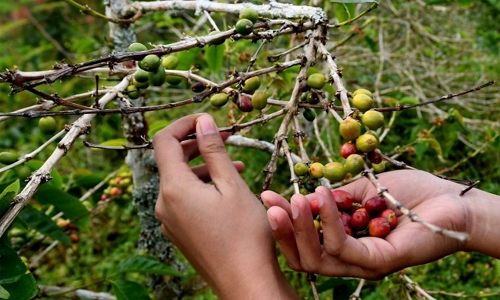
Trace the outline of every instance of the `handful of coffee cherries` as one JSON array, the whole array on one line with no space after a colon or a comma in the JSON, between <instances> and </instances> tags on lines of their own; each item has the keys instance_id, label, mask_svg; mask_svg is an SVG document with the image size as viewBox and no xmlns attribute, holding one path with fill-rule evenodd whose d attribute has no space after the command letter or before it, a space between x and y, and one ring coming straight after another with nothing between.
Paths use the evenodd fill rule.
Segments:
<instances>
[{"instance_id":1,"label":"handful of coffee cherries","mask_svg":"<svg viewBox=\"0 0 500 300\"><path fill-rule=\"evenodd\" d=\"M396 214L393 209L388 208L385 198L379 196L375 196L367 200L363 203L355 198L348 192L341 190L331 190L332 194L335 200L339 213L340 218L344 226L345 233L356 238L368 236L384 238L398 225L398 219ZM317 200L311 200L310 203L311 210L313 214L315 226L320 235L320 241L322 238L322 224L319 215L319 208Z\"/></svg>"}]
</instances>

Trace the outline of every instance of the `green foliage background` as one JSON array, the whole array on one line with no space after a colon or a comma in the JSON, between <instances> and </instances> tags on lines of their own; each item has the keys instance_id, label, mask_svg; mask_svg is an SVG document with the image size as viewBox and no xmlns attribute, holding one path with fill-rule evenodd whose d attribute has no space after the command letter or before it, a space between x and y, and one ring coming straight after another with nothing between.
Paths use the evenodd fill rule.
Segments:
<instances>
[{"instance_id":1,"label":"green foliage background","mask_svg":"<svg viewBox=\"0 0 500 300\"><path fill-rule=\"evenodd\" d=\"M379 8L353 25L332 30L327 46L337 58L347 88L351 91L359 87L380 90L380 105L390 106L404 98L425 101L496 79L500 73L500 26L497 20L500 13L500 1L430 1L419 2L383 1ZM417 168L461 179L481 180L480 188L500 195L500 175L496 162L500 161L500 142L496 136L500 129L500 101L497 84L483 91L436 104L437 109L424 108L399 112L382 148L385 153L400 153L399 159ZM9 0L0 2L0 69L34 71L51 69L55 61L81 62L109 54L112 46L106 34L107 23L99 18L83 14L65 1ZM105 279L135 250L140 225L135 211L129 200L125 199L94 210L90 217L89 230L79 229L80 242L69 246L60 244L45 256L33 272L38 284L71 287L87 286L94 291L112 291L110 281ZM431 264L410 268L405 272L424 289L476 295L482 291L498 293L500 268L496 260L474 253L457 253ZM122 166L125 154L121 152L90 150L79 143L61 162L52 176L60 179L53 185L75 197L80 197L108 174ZM197 48L177 54L181 62L179 69L185 70L195 65L200 74L216 82L224 79L233 68L243 71L258 46L250 41L242 40L235 42L229 41L215 50ZM209 33L209 24L198 27L195 17L191 12L169 11L148 14L133 26L141 43L167 44L183 37ZM36 119L14 118L0 122L0 151L12 149L21 154L30 153L48 138L38 130ZM259 193L264 178L262 172L271 155L258 150L229 147L230 154L247 165L243 176L254 192ZM13 248L22 256L30 258L39 254L53 241L33 231L17 226L9 235ZM117 114L94 118L91 132L83 139L96 143L123 137L121 118ZM149 123L172 120L196 111L207 111L215 116L221 126L228 125L228 110L215 109L203 104L146 114ZM362 292L363 299L401 299L402 282L396 273L378 282L369 282ZM358 279L317 277L322 299L345 299L357 285ZM84 78L68 78L40 89L65 97L95 89L94 77ZM294 4L322 6L331 19L342 21L364 9L369 5L344 5L328 1L298 1ZM169 86L147 92L147 105L180 100L190 96L189 84L185 82L178 86ZM3 113L36 104L37 98L26 92L9 95L9 85L0 84L0 106ZM270 91L278 90L276 97L286 99L292 89L296 68L263 78ZM193 269L188 269L183 279L187 299L215 299L214 293L200 281ZM290 281L303 298L313 297L304 275L288 270L284 259L279 257ZM288 37L279 37L256 60L256 69L267 65L266 56L284 51L290 42ZM278 122L270 122L251 128L245 135L271 142ZM278 170L285 170L275 178L271 189L285 192L289 186L286 162L280 161ZM336 135L337 129L335 125L321 129L322 136L334 150L343 142ZM234 25L236 17L214 12L213 16L221 30ZM15 170L0 174L0 190L19 177ZM306 144L307 149L320 161L327 159L311 137ZM144 274L118 274L115 280L131 280L147 285ZM439 152L433 144L419 139L424 131L440 143ZM35 207L51 215L56 213L50 204L34 203ZM37 161L43 161L55 150L54 144L36 156ZM93 0L84 2L97 11L104 11L102 1ZM77 117L56 117L59 128L74 121ZM96 207L104 186L92 196L89 206ZM221 62L213 62L207 51L218 51L215 57L225 56ZM101 84L112 86L117 78L102 78ZM463 125L450 109L457 111L466 120ZM313 137L312 128L306 126L309 136ZM243 117L249 120L257 113ZM448 297L436 295L440 300ZM30 168L36 168L36 160Z\"/></svg>"}]
</instances>

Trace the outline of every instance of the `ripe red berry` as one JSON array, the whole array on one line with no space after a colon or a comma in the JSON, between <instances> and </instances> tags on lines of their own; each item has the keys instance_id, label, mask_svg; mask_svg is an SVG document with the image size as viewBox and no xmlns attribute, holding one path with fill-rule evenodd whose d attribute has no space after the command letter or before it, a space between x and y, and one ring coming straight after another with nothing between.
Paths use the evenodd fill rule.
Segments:
<instances>
[{"instance_id":1,"label":"ripe red berry","mask_svg":"<svg viewBox=\"0 0 500 300\"><path fill-rule=\"evenodd\" d=\"M353 236L353 232L351 228L351 227L344 225L344 230L347 235L352 236Z\"/></svg>"},{"instance_id":2,"label":"ripe red berry","mask_svg":"<svg viewBox=\"0 0 500 300\"><path fill-rule=\"evenodd\" d=\"M383 157L381 152L377 149L376 149L373 151L368 153L368 158L372 164L379 164L383 161Z\"/></svg>"},{"instance_id":3,"label":"ripe red berry","mask_svg":"<svg viewBox=\"0 0 500 300\"><path fill-rule=\"evenodd\" d=\"M350 223L351 227L357 230L362 230L366 228L370 220L370 218L367 211L363 208L359 208L352 214Z\"/></svg>"},{"instance_id":4,"label":"ripe red berry","mask_svg":"<svg viewBox=\"0 0 500 300\"><path fill-rule=\"evenodd\" d=\"M352 154L356 154L358 151L355 144L351 142L347 142L342 145L340 149L340 153L343 158L347 158L348 157Z\"/></svg>"},{"instance_id":5,"label":"ripe red berry","mask_svg":"<svg viewBox=\"0 0 500 300\"><path fill-rule=\"evenodd\" d=\"M388 221L391 228L392 229L396 227L398 223L398 219L396 213L391 209L385 209L385 210L381 212L380 216Z\"/></svg>"},{"instance_id":6,"label":"ripe red berry","mask_svg":"<svg viewBox=\"0 0 500 300\"><path fill-rule=\"evenodd\" d=\"M251 112L253 109L251 98L245 95L241 95L241 96L238 102L237 100L237 105L240 110L244 112Z\"/></svg>"},{"instance_id":7,"label":"ripe red berry","mask_svg":"<svg viewBox=\"0 0 500 300\"><path fill-rule=\"evenodd\" d=\"M353 204L354 200L353 196L349 193L345 191L341 190L334 190L333 189L332 194L339 210L344 211L349 211L352 206L352 202Z\"/></svg>"},{"instance_id":8,"label":"ripe red berry","mask_svg":"<svg viewBox=\"0 0 500 300\"><path fill-rule=\"evenodd\" d=\"M367 200L364 204L364 206L369 214L373 216L379 215L381 212L387 208L386 200L378 195Z\"/></svg>"},{"instance_id":9,"label":"ripe red berry","mask_svg":"<svg viewBox=\"0 0 500 300\"><path fill-rule=\"evenodd\" d=\"M351 218L353 217L347 213L341 213L340 216L340 218L344 226L350 226Z\"/></svg>"},{"instance_id":10,"label":"ripe red berry","mask_svg":"<svg viewBox=\"0 0 500 300\"><path fill-rule=\"evenodd\" d=\"M368 228L368 229L370 236L383 238L387 236L390 232L391 228L388 221L385 219L381 217L377 217L369 221Z\"/></svg>"},{"instance_id":11,"label":"ripe red berry","mask_svg":"<svg viewBox=\"0 0 500 300\"><path fill-rule=\"evenodd\" d=\"M72 243L76 243L75 244L79 242L79 236L75 233L71 233L69 237Z\"/></svg>"},{"instance_id":12,"label":"ripe red berry","mask_svg":"<svg viewBox=\"0 0 500 300\"><path fill-rule=\"evenodd\" d=\"M310 205L311 211L313 215L318 215L319 213L319 208L318 201L315 199L314 199L310 201Z\"/></svg>"}]
</instances>

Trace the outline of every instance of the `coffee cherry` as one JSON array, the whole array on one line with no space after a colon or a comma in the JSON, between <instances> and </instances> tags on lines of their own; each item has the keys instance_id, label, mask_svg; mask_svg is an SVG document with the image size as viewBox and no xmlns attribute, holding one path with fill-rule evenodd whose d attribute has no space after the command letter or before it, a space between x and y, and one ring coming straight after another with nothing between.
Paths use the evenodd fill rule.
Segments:
<instances>
[{"instance_id":1,"label":"coffee cherry","mask_svg":"<svg viewBox=\"0 0 500 300\"><path fill-rule=\"evenodd\" d=\"M368 110L363 114L362 119L363 124L367 127L372 130L375 130L383 126L384 122L384 118L383 114L378 111L372 110Z\"/></svg>"},{"instance_id":2,"label":"coffee cherry","mask_svg":"<svg viewBox=\"0 0 500 300\"><path fill-rule=\"evenodd\" d=\"M315 199L314 199L310 201L310 208L313 215L318 215L319 213L319 208L318 201Z\"/></svg>"},{"instance_id":3,"label":"coffee cherry","mask_svg":"<svg viewBox=\"0 0 500 300\"><path fill-rule=\"evenodd\" d=\"M204 91L206 88L206 87L205 83L201 82L196 82L191 85L191 90L196 93L200 93Z\"/></svg>"},{"instance_id":4,"label":"coffee cherry","mask_svg":"<svg viewBox=\"0 0 500 300\"><path fill-rule=\"evenodd\" d=\"M241 95L237 103L238 108L243 112L251 112L253 109L251 98L245 95Z\"/></svg>"},{"instance_id":5,"label":"coffee cherry","mask_svg":"<svg viewBox=\"0 0 500 300\"><path fill-rule=\"evenodd\" d=\"M364 207L369 214L370 216L374 216L378 215L387 208L387 204L385 198L378 196L374 196L366 201L364 204Z\"/></svg>"},{"instance_id":6,"label":"coffee cherry","mask_svg":"<svg viewBox=\"0 0 500 300\"><path fill-rule=\"evenodd\" d=\"M341 181L345 178L346 174L346 170L343 164L342 164L338 162L330 162L324 166L323 172L323 176L327 179L332 182L337 182Z\"/></svg>"},{"instance_id":7,"label":"coffee cherry","mask_svg":"<svg viewBox=\"0 0 500 300\"><path fill-rule=\"evenodd\" d=\"M307 79L307 85L311 88L318 89L322 89L326 83L328 81L327 80L324 74L320 73L314 73L310 75L309 75Z\"/></svg>"},{"instance_id":8,"label":"coffee cherry","mask_svg":"<svg viewBox=\"0 0 500 300\"><path fill-rule=\"evenodd\" d=\"M385 219L381 217L377 217L369 221L368 227L368 231L370 235L370 236L382 238L386 237L390 232L391 229L388 221Z\"/></svg>"},{"instance_id":9,"label":"coffee cherry","mask_svg":"<svg viewBox=\"0 0 500 300\"><path fill-rule=\"evenodd\" d=\"M53 117L49 116L45 117L43 117L39 119L38 126L41 132L44 134L50 135L55 133L57 129L57 125L55 120Z\"/></svg>"},{"instance_id":10,"label":"coffee cherry","mask_svg":"<svg viewBox=\"0 0 500 300\"><path fill-rule=\"evenodd\" d=\"M346 172L352 174L350 175L355 175L361 172L364 168L365 161L364 160L363 156L358 154L352 154L346 159L345 164L345 166Z\"/></svg>"},{"instance_id":11,"label":"coffee cherry","mask_svg":"<svg viewBox=\"0 0 500 300\"><path fill-rule=\"evenodd\" d=\"M351 227L357 230L361 230L365 229L368 225L370 218L365 208L359 208L352 214L351 219Z\"/></svg>"},{"instance_id":12,"label":"coffee cherry","mask_svg":"<svg viewBox=\"0 0 500 300\"><path fill-rule=\"evenodd\" d=\"M300 162L294 165L294 173L298 176L303 176L308 174L309 170L308 166L304 163Z\"/></svg>"},{"instance_id":13,"label":"coffee cherry","mask_svg":"<svg viewBox=\"0 0 500 300\"><path fill-rule=\"evenodd\" d=\"M380 164L383 160L383 156L380 150L376 149L374 151L370 152L367 154L368 158L372 164Z\"/></svg>"},{"instance_id":14,"label":"coffee cherry","mask_svg":"<svg viewBox=\"0 0 500 300\"><path fill-rule=\"evenodd\" d=\"M365 89L358 89L354 91L352 95L353 97L359 94L364 94L370 97L371 98L373 98L373 96L371 92L369 90Z\"/></svg>"},{"instance_id":15,"label":"coffee cherry","mask_svg":"<svg viewBox=\"0 0 500 300\"><path fill-rule=\"evenodd\" d=\"M134 79L138 82L148 82L149 78L149 72L145 71L141 69L137 69L137 70L134 74Z\"/></svg>"},{"instance_id":16,"label":"coffee cherry","mask_svg":"<svg viewBox=\"0 0 500 300\"><path fill-rule=\"evenodd\" d=\"M132 85L136 87L138 89L145 89L149 87L149 81L143 82L139 82L134 78L133 77L132 84ZM149 78L149 75L148 76Z\"/></svg>"},{"instance_id":17,"label":"coffee cherry","mask_svg":"<svg viewBox=\"0 0 500 300\"><path fill-rule=\"evenodd\" d=\"M119 188L115 186L110 189L110 196L115 197L121 194L122 192L123 191Z\"/></svg>"},{"instance_id":18,"label":"coffee cherry","mask_svg":"<svg viewBox=\"0 0 500 300\"><path fill-rule=\"evenodd\" d=\"M344 226L350 226L351 219L351 215L350 215L347 213L341 213L340 216L339 216Z\"/></svg>"},{"instance_id":19,"label":"coffee cherry","mask_svg":"<svg viewBox=\"0 0 500 300\"><path fill-rule=\"evenodd\" d=\"M375 137L378 143L380 142L380 140L379 136L375 131L371 130L367 130L365 133L365 134L369 134Z\"/></svg>"},{"instance_id":20,"label":"coffee cherry","mask_svg":"<svg viewBox=\"0 0 500 300\"><path fill-rule=\"evenodd\" d=\"M126 90L126 92L127 96L131 99L137 99L139 98L141 94L139 89L135 86L133 85L129 85Z\"/></svg>"},{"instance_id":21,"label":"coffee cherry","mask_svg":"<svg viewBox=\"0 0 500 300\"><path fill-rule=\"evenodd\" d=\"M211 42L209 42L213 45L220 45L224 43L225 41L225 39L223 38L219 38L221 39L217 39ZM207 35L212 36L220 33L220 31L212 31Z\"/></svg>"},{"instance_id":22,"label":"coffee cherry","mask_svg":"<svg viewBox=\"0 0 500 300\"><path fill-rule=\"evenodd\" d=\"M5 152L0 152L0 163L7 165L9 165L17 161L18 159L18 155L12 152L4 151Z\"/></svg>"},{"instance_id":23,"label":"coffee cherry","mask_svg":"<svg viewBox=\"0 0 500 300\"><path fill-rule=\"evenodd\" d=\"M235 28L236 33L243 35L247 35L253 32L253 22L247 19L241 19L236 23Z\"/></svg>"},{"instance_id":24,"label":"coffee cherry","mask_svg":"<svg viewBox=\"0 0 500 300\"><path fill-rule=\"evenodd\" d=\"M17 169L17 174L18 178L22 180L22 181L26 180L29 176L31 176L32 171L28 166L24 165L18 168Z\"/></svg>"},{"instance_id":25,"label":"coffee cherry","mask_svg":"<svg viewBox=\"0 0 500 300\"><path fill-rule=\"evenodd\" d=\"M324 167L323 164L319 163L320 162L316 162L312 164L311 163L310 169L310 173L313 178L322 178L323 176L323 171Z\"/></svg>"},{"instance_id":26,"label":"coffee cherry","mask_svg":"<svg viewBox=\"0 0 500 300\"><path fill-rule=\"evenodd\" d=\"M247 19L251 21L253 23L257 22L259 18L259 16L256 10L252 8L245 8L241 10L239 15L239 19Z\"/></svg>"},{"instance_id":27,"label":"coffee cherry","mask_svg":"<svg viewBox=\"0 0 500 300\"><path fill-rule=\"evenodd\" d=\"M303 115L306 120L311 122L315 119L316 115L316 114L313 109L307 108L306 107L303 111Z\"/></svg>"},{"instance_id":28,"label":"coffee cherry","mask_svg":"<svg viewBox=\"0 0 500 300\"><path fill-rule=\"evenodd\" d=\"M252 97L252 105L254 109L262 110L263 109L267 106L267 103L268 97L266 93L261 91L258 91L254 93Z\"/></svg>"},{"instance_id":29,"label":"coffee cherry","mask_svg":"<svg viewBox=\"0 0 500 300\"><path fill-rule=\"evenodd\" d=\"M358 151L354 143L350 142L347 142L343 144L340 149L340 153L343 158L347 158L348 157L352 154L356 154Z\"/></svg>"},{"instance_id":30,"label":"coffee cherry","mask_svg":"<svg viewBox=\"0 0 500 300\"><path fill-rule=\"evenodd\" d=\"M364 112L368 110L372 107L373 101L373 99L365 94L360 93L352 97L352 102L354 106L355 107L361 111Z\"/></svg>"},{"instance_id":31,"label":"coffee cherry","mask_svg":"<svg viewBox=\"0 0 500 300\"><path fill-rule=\"evenodd\" d=\"M380 217L381 217L387 220L391 228L392 229L396 227L398 223L398 219L396 213L391 209L385 209L385 210L381 212Z\"/></svg>"},{"instance_id":32,"label":"coffee cherry","mask_svg":"<svg viewBox=\"0 0 500 300\"><path fill-rule=\"evenodd\" d=\"M341 190L332 190L332 195L336 203L337 207L340 211L349 211L352 207L353 202L354 204L354 199L352 195L349 193L345 191Z\"/></svg>"},{"instance_id":33,"label":"coffee cherry","mask_svg":"<svg viewBox=\"0 0 500 300\"><path fill-rule=\"evenodd\" d=\"M159 57L157 55L151 54L146 56L138 63L138 65L139 67L144 70L150 72L154 71L161 65L161 61Z\"/></svg>"},{"instance_id":34,"label":"coffee cherry","mask_svg":"<svg viewBox=\"0 0 500 300\"><path fill-rule=\"evenodd\" d=\"M71 233L69 237L71 241L71 242L75 244L79 242L80 238L79 237L76 233L72 233L72 235Z\"/></svg>"},{"instance_id":35,"label":"coffee cherry","mask_svg":"<svg viewBox=\"0 0 500 300\"><path fill-rule=\"evenodd\" d=\"M260 86L261 85L261 81L259 77L252 77L246 80L245 80L243 88L242 86L242 91L249 94L253 94Z\"/></svg>"},{"instance_id":36,"label":"coffee cherry","mask_svg":"<svg viewBox=\"0 0 500 300\"><path fill-rule=\"evenodd\" d=\"M341 136L345 139L350 141L355 139L360 135L361 131L361 127L360 123L356 120L350 117L345 118L340 124L339 129Z\"/></svg>"},{"instance_id":37,"label":"coffee cherry","mask_svg":"<svg viewBox=\"0 0 500 300\"><path fill-rule=\"evenodd\" d=\"M171 85L178 85L183 81L183 77L170 74L169 74L165 76L165 81Z\"/></svg>"},{"instance_id":38,"label":"coffee cherry","mask_svg":"<svg viewBox=\"0 0 500 300\"><path fill-rule=\"evenodd\" d=\"M356 141L356 146L359 151L366 153L374 151L378 146L378 142L374 136L370 134L365 133L357 138Z\"/></svg>"},{"instance_id":39,"label":"coffee cherry","mask_svg":"<svg viewBox=\"0 0 500 300\"><path fill-rule=\"evenodd\" d=\"M148 50L146 46L140 43L136 42L135 42L128 46L127 52L135 52L144 51ZM134 59L135 61L140 60L138 59Z\"/></svg>"},{"instance_id":40,"label":"coffee cherry","mask_svg":"<svg viewBox=\"0 0 500 300\"><path fill-rule=\"evenodd\" d=\"M228 101L228 94L226 93L216 93L218 94L213 94L210 98L210 104L216 107L221 107L225 105Z\"/></svg>"},{"instance_id":41,"label":"coffee cherry","mask_svg":"<svg viewBox=\"0 0 500 300\"><path fill-rule=\"evenodd\" d=\"M177 57L172 55L166 55L168 56L164 56L163 61L162 59L161 65L167 70L172 70L177 68L179 61Z\"/></svg>"},{"instance_id":42,"label":"coffee cherry","mask_svg":"<svg viewBox=\"0 0 500 300\"><path fill-rule=\"evenodd\" d=\"M385 161L382 161L382 162L378 164L373 164L372 162L372 167L374 171L374 172L379 173L383 172L385 171L385 167L386 165Z\"/></svg>"},{"instance_id":43,"label":"coffee cherry","mask_svg":"<svg viewBox=\"0 0 500 300\"><path fill-rule=\"evenodd\" d=\"M157 67L156 70L149 72L149 83L153 86L159 86L163 85L166 80L166 76L164 67L161 65Z\"/></svg>"},{"instance_id":44,"label":"coffee cherry","mask_svg":"<svg viewBox=\"0 0 500 300\"><path fill-rule=\"evenodd\" d=\"M353 236L353 232L350 226L348 226L344 225L344 230L347 235L352 236Z\"/></svg>"}]
</instances>

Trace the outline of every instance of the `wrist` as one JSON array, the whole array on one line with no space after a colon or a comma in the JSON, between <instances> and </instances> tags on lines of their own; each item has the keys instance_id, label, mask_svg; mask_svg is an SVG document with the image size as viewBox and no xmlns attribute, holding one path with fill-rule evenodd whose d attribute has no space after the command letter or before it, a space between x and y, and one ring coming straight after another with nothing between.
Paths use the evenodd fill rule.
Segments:
<instances>
[{"instance_id":1,"label":"wrist","mask_svg":"<svg viewBox=\"0 0 500 300\"><path fill-rule=\"evenodd\" d=\"M500 230L498 230L500 211L500 197L474 188L463 196L467 207L467 232L470 234L464 250L469 251L476 251L496 258L500 258Z\"/></svg>"}]
</instances>

